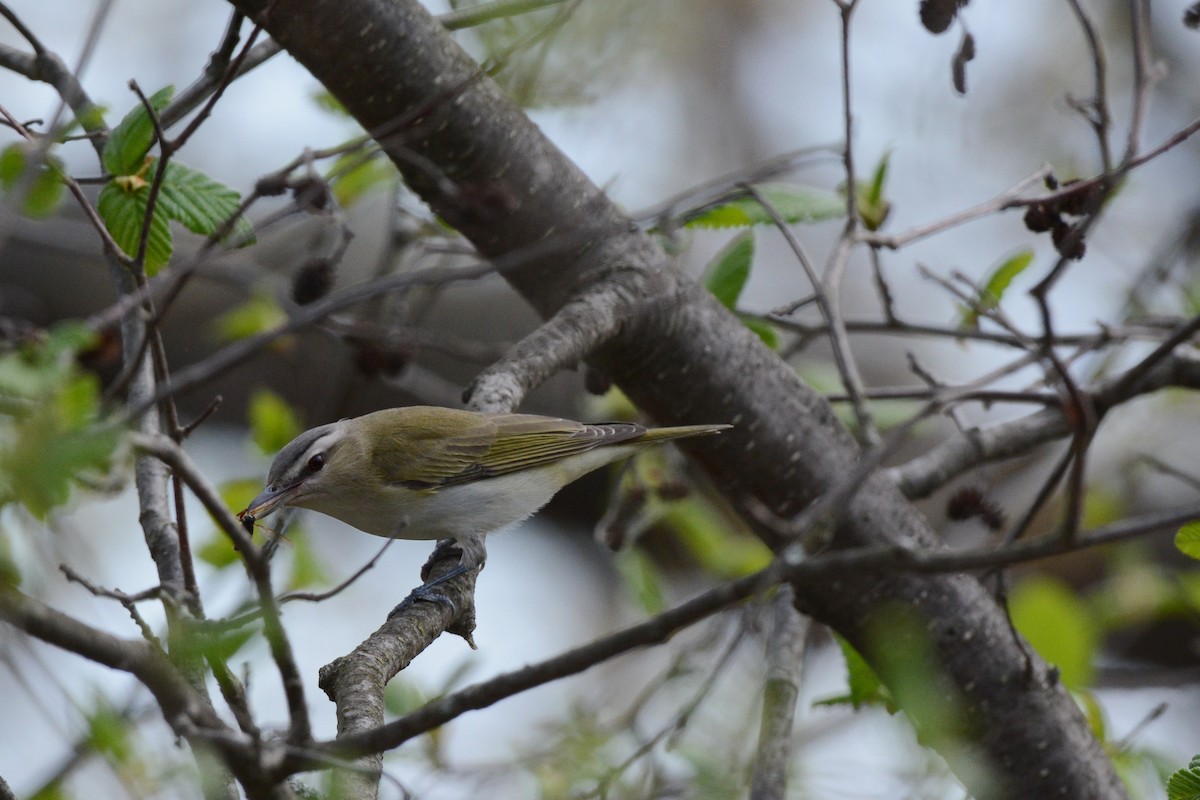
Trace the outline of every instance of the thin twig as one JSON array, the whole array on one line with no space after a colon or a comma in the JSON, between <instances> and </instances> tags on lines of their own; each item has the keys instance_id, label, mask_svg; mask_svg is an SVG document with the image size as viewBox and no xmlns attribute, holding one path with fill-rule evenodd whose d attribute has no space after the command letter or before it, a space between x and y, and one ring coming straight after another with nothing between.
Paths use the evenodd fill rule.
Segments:
<instances>
[{"instance_id":1,"label":"thin twig","mask_svg":"<svg viewBox=\"0 0 1200 800\"><path fill-rule=\"evenodd\" d=\"M381 548L365 564L336 586L324 592L290 592L279 596L277 601L280 605L290 602L297 601L320 602L332 598L343 591L354 583L377 564L380 559L396 540L392 539L387 539Z\"/></svg>"},{"instance_id":2,"label":"thin twig","mask_svg":"<svg viewBox=\"0 0 1200 800\"><path fill-rule=\"evenodd\" d=\"M851 399L851 403L860 432L866 443L873 445L879 442L879 434L874 425L869 407L863 399L863 385L852 350L849 346L836 298L830 297L827 286L817 274L812 261L802 243L775 206L757 188L747 185L746 192L764 209L791 249L813 288L815 301L827 325L835 361L844 386Z\"/></svg>"}]
</instances>

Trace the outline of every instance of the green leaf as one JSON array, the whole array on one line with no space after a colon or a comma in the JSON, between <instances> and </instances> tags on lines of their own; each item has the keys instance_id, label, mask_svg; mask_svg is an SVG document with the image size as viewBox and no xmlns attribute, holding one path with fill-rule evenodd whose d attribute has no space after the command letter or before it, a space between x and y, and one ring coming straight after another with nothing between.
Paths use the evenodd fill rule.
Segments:
<instances>
[{"instance_id":1,"label":"green leaf","mask_svg":"<svg viewBox=\"0 0 1200 800\"><path fill-rule=\"evenodd\" d=\"M1168 779L1166 787L1168 800L1200 800L1200 756L1194 756L1187 767L1174 772Z\"/></svg>"},{"instance_id":2,"label":"green leaf","mask_svg":"<svg viewBox=\"0 0 1200 800\"><path fill-rule=\"evenodd\" d=\"M0 152L0 185L6 190L11 189L22 176L26 166L27 158L26 149L24 143L18 142L10 145Z\"/></svg>"},{"instance_id":3,"label":"green leaf","mask_svg":"<svg viewBox=\"0 0 1200 800\"><path fill-rule=\"evenodd\" d=\"M1062 682L1068 689L1077 690L1089 687L1093 673L1093 660L1100 638L1099 626L1087 606L1064 582L1048 577L1033 577L1019 583L1010 596L1009 611L1015 627L1046 660L1058 668Z\"/></svg>"},{"instance_id":4,"label":"green leaf","mask_svg":"<svg viewBox=\"0 0 1200 800\"><path fill-rule=\"evenodd\" d=\"M761 540L733 527L713 508L698 498L690 498L670 504L663 513L662 522L669 525L688 552L705 570L720 578L733 578L745 576L764 568L771 562L771 552Z\"/></svg>"},{"instance_id":5,"label":"green leaf","mask_svg":"<svg viewBox=\"0 0 1200 800\"><path fill-rule=\"evenodd\" d=\"M89 347L95 339L95 333L82 324L67 321L54 327L44 341L0 356L0 394L14 399L30 401L41 401L44 394L56 391L62 384L76 375L75 354Z\"/></svg>"},{"instance_id":6,"label":"green leaf","mask_svg":"<svg viewBox=\"0 0 1200 800\"><path fill-rule=\"evenodd\" d=\"M269 455L276 453L303 431L303 427L297 415L287 402L279 395L267 389L258 389L252 395L249 402L248 414L253 440L262 452Z\"/></svg>"},{"instance_id":7,"label":"green leaf","mask_svg":"<svg viewBox=\"0 0 1200 800\"><path fill-rule=\"evenodd\" d=\"M892 703L890 695L878 676L861 655L849 642L839 635L833 635L841 650L846 666L849 692L845 695L820 700L814 704L828 706L850 704L856 709L868 705L883 706L892 710Z\"/></svg>"},{"instance_id":8,"label":"green leaf","mask_svg":"<svg viewBox=\"0 0 1200 800\"><path fill-rule=\"evenodd\" d=\"M233 341L246 338L278 327L286 321L287 315L273 298L262 295L256 297L220 316L213 323L217 336L223 341Z\"/></svg>"},{"instance_id":9,"label":"green leaf","mask_svg":"<svg viewBox=\"0 0 1200 800\"><path fill-rule=\"evenodd\" d=\"M1174 543L1178 550L1191 558L1200 560L1200 519L1185 524L1176 533Z\"/></svg>"},{"instance_id":10,"label":"green leaf","mask_svg":"<svg viewBox=\"0 0 1200 800\"><path fill-rule=\"evenodd\" d=\"M6 529L0 528L0 589L19 586L21 582L21 574L20 569L14 558L9 540L9 534Z\"/></svg>"},{"instance_id":11,"label":"green leaf","mask_svg":"<svg viewBox=\"0 0 1200 800\"><path fill-rule=\"evenodd\" d=\"M133 175L140 171L155 136L154 124L143 104L139 102L112 131L103 151L102 164L111 176L124 176ZM150 105L159 113L173 98L174 86L168 85L152 95L148 100Z\"/></svg>"},{"instance_id":12,"label":"green leaf","mask_svg":"<svg viewBox=\"0 0 1200 800\"><path fill-rule=\"evenodd\" d=\"M7 192L19 191L23 193L19 199L23 213L32 218L45 218L56 210L63 196L64 190L63 174L61 161L48 153L30 150L30 146L24 143L14 143L0 152L0 186ZM38 156L31 160L30 155Z\"/></svg>"},{"instance_id":13,"label":"green leaf","mask_svg":"<svg viewBox=\"0 0 1200 800\"><path fill-rule=\"evenodd\" d=\"M293 526L289 531L288 540L292 545L291 571L287 584L287 590L292 591L310 588L314 586L329 584L329 580L320 558L313 549L308 537L304 535Z\"/></svg>"},{"instance_id":14,"label":"green leaf","mask_svg":"<svg viewBox=\"0 0 1200 800\"><path fill-rule=\"evenodd\" d=\"M758 191L787 223L816 222L843 217L846 210L845 204L836 194L810 187L779 184L763 184L756 187ZM685 226L704 228L747 227L752 225L773 224L772 216L754 198L742 197L702 211L688 220Z\"/></svg>"},{"instance_id":15,"label":"green leaf","mask_svg":"<svg viewBox=\"0 0 1200 800\"><path fill-rule=\"evenodd\" d=\"M350 115L342 103L327 90L322 89L313 93L312 98L318 108L344 118L350 118Z\"/></svg>"},{"instance_id":16,"label":"green leaf","mask_svg":"<svg viewBox=\"0 0 1200 800\"><path fill-rule=\"evenodd\" d=\"M767 346L773 350L778 348L779 340L778 334L774 326L768 321L745 315L739 314L738 316L743 325L756 334Z\"/></svg>"},{"instance_id":17,"label":"green leaf","mask_svg":"<svg viewBox=\"0 0 1200 800\"><path fill-rule=\"evenodd\" d=\"M617 554L615 561L616 567L626 586L643 610L651 614L658 614L667 607L662 589L659 571L648 554L638 548L630 548Z\"/></svg>"},{"instance_id":18,"label":"green leaf","mask_svg":"<svg viewBox=\"0 0 1200 800\"><path fill-rule=\"evenodd\" d=\"M203 562L219 569L223 569L239 562L240 557L229 538L222 531L216 530L196 552L197 557ZM224 506L234 512L244 509L263 487L259 478L245 478L223 482L219 487L219 493Z\"/></svg>"},{"instance_id":19,"label":"green leaf","mask_svg":"<svg viewBox=\"0 0 1200 800\"><path fill-rule=\"evenodd\" d=\"M993 269L981 290L974 307L962 309L960 327L971 329L978 327L978 322L981 312L998 307L1011 282L1029 266L1033 259L1034 254L1031 249L1025 249L1006 259Z\"/></svg>"},{"instance_id":20,"label":"green leaf","mask_svg":"<svg viewBox=\"0 0 1200 800\"><path fill-rule=\"evenodd\" d=\"M89 734L87 742L91 750L104 755L116 764L124 763L132 756L133 750L130 738L130 720L106 703L101 703L101 707L89 714L87 719Z\"/></svg>"},{"instance_id":21,"label":"green leaf","mask_svg":"<svg viewBox=\"0 0 1200 800\"><path fill-rule=\"evenodd\" d=\"M249 642L257 636L257 631L251 625L232 629L195 630L187 632L172 641L172 655L177 661L185 662L190 660L209 659L224 663L234 656Z\"/></svg>"},{"instance_id":22,"label":"green leaf","mask_svg":"<svg viewBox=\"0 0 1200 800\"><path fill-rule=\"evenodd\" d=\"M386 711L393 716L403 716L423 706L431 699L427 691L413 680L398 676L389 682L385 688L384 698L384 706Z\"/></svg>"},{"instance_id":23,"label":"green leaf","mask_svg":"<svg viewBox=\"0 0 1200 800\"><path fill-rule=\"evenodd\" d=\"M1092 691L1085 690L1074 693L1076 700L1083 708L1090 731L1096 740L1103 743L1108 741L1107 724L1103 707Z\"/></svg>"},{"instance_id":24,"label":"green leaf","mask_svg":"<svg viewBox=\"0 0 1200 800\"><path fill-rule=\"evenodd\" d=\"M891 152L889 151L884 153L876 167L872 180L866 187L865 197L868 203L874 206L880 205L884 200L883 190L889 166Z\"/></svg>"},{"instance_id":25,"label":"green leaf","mask_svg":"<svg viewBox=\"0 0 1200 800\"><path fill-rule=\"evenodd\" d=\"M375 188L388 184L398 177L398 172L391 161L379 154L368 157L358 152L345 154L335 161L326 176L331 186L335 198L340 206L348 207Z\"/></svg>"},{"instance_id":26,"label":"green leaf","mask_svg":"<svg viewBox=\"0 0 1200 800\"><path fill-rule=\"evenodd\" d=\"M241 198L237 192L201 172L173 161L168 163L162 182L158 202L168 218L178 221L194 233L210 236L219 231L238 210ZM239 217L225 238L241 247L254 242L253 227L244 217Z\"/></svg>"},{"instance_id":27,"label":"green leaf","mask_svg":"<svg viewBox=\"0 0 1200 800\"><path fill-rule=\"evenodd\" d=\"M150 189L148 184L133 188L111 180L103 187L97 202L97 211L113 239L127 256L136 257L140 244L142 230L147 214ZM168 263L173 250L173 241L163 203L158 203L151 217L144 264L147 275L152 276Z\"/></svg>"},{"instance_id":28,"label":"green leaf","mask_svg":"<svg viewBox=\"0 0 1200 800\"><path fill-rule=\"evenodd\" d=\"M0 356L0 395L4 398L7 414L0 418L0 505L19 501L36 517L43 518L54 508L66 502L77 479L84 474L107 469L119 438L119 430L97 424L100 394L98 378L80 371L76 364L77 351L92 341L95 334L74 323L56 326L42 342Z\"/></svg>"},{"instance_id":29,"label":"green leaf","mask_svg":"<svg viewBox=\"0 0 1200 800\"><path fill-rule=\"evenodd\" d=\"M219 533L210 538L196 550L196 556L203 562L218 569L224 569L231 566L241 560L228 537L223 534Z\"/></svg>"},{"instance_id":30,"label":"green leaf","mask_svg":"<svg viewBox=\"0 0 1200 800\"><path fill-rule=\"evenodd\" d=\"M875 231L881 228L890 213L891 205L884 197L884 188L890 160L890 152L886 152L880 160L870 182L858 184L858 190L856 194L857 211L861 220L866 228L871 231Z\"/></svg>"},{"instance_id":31,"label":"green leaf","mask_svg":"<svg viewBox=\"0 0 1200 800\"><path fill-rule=\"evenodd\" d=\"M12 439L0 455L0 467L6 474L3 480L7 483L0 495L21 502L35 517L44 518L53 509L67 502L73 482L85 471L106 469L118 442L118 431L90 426L99 398L99 384L93 375L73 378L55 395L38 404L32 414L18 423Z\"/></svg>"},{"instance_id":32,"label":"green leaf","mask_svg":"<svg viewBox=\"0 0 1200 800\"><path fill-rule=\"evenodd\" d=\"M222 483L219 487L220 497L225 507L235 512L245 508L262 489L263 484L260 478L254 477L229 480Z\"/></svg>"},{"instance_id":33,"label":"green leaf","mask_svg":"<svg viewBox=\"0 0 1200 800\"><path fill-rule=\"evenodd\" d=\"M705 272L704 283L706 287L726 308L733 309L744 288L749 277L755 249L753 233L749 231L744 231L733 238L710 262Z\"/></svg>"},{"instance_id":34,"label":"green leaf","mask_svg":"<svg viewBox=\"0 0 1200 800\"><path fill-rule=\"evenodd\" d=\"M1127 514L1126 504L1120 494L1102 486L1089 486L1085 494L1080 524L1085 529L1090 529L1112 524L1124 518Z\"/></svg>"}]
</instances>

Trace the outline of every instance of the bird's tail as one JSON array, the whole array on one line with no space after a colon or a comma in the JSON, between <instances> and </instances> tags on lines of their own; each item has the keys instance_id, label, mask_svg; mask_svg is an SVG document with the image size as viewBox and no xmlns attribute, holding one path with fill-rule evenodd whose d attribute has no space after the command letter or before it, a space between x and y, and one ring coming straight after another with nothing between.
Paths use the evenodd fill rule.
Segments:
<instances>
[{"instance_id":1,"label":"bird's tail","mask_svg":"<svg viewBox=\"0 0 1200 800\"><path fill-rule=\"evenodd\" d=\"M654 428L648 429L641 435L630 441L640 443L651 443L676 439L716 434L734 426L727 424L706 424L702 425L692 425Z\"/></svg>"}]
</instances>

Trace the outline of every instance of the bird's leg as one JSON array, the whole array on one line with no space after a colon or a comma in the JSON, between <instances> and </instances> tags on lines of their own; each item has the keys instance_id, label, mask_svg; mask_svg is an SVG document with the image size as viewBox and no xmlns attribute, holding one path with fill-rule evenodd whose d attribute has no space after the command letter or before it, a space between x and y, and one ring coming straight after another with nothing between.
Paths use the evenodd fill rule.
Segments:
<instances>
[{"instance_id":1,"label":"bird's leg","mask_svg":"<svg viewBox=\"0 0 1200 800\"><path fill-rule=\"evenodd\" d=\"M457 539L440 540L421 570L421 576L424 583L412 590L408 596L389 613L389 618L395 615L409 604L419 600L424 600L443 604L455 611L454 603L443 592L435 591L436 587L473 570L482 568L486 560L486 551L483 536L478 534L465 534ZM447 556L455 549L460 550L459 564L448 572L432 580L428 578L433 564Z\"/></svg>"}]
</instances>

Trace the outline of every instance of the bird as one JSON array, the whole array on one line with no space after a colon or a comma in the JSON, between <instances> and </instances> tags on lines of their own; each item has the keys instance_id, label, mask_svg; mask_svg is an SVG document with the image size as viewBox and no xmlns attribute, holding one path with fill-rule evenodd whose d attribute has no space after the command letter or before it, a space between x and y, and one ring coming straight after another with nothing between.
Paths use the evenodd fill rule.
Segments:
<instances>
[{"instance_id":1,"label":"bird","mask_svg":"<svg viewBox=\"0 0 1200 800\"><path fill-rule=\"evenodd\" d=\"M458 567L436 584L481 566L485 559L484 536L529 518L566 485L592 471L667 440L716 434L732 426L717 424L648 428L633 422L585 423L554 417L520 413L490 413L431 406L410 406L382 410L306 430L281 449L269 469L265 487L237 517L248 527L280 507L293 506L323 513L371 535L414 540L454 540L462 552Z\"/></svg>"}]
</instances>

